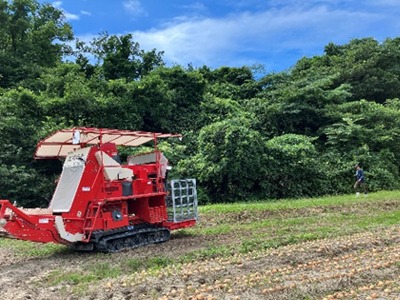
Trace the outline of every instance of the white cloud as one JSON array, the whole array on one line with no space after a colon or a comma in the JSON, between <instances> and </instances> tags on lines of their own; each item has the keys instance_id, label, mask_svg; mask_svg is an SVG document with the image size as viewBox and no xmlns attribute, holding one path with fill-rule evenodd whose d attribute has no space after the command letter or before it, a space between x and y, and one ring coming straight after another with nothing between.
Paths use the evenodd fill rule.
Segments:
<instances>
[{"instance_id":1,"label":"white cloud","mask_svg":"<svg viewBox=\"0 0 400 300\"><path fill-rule=\"evenodd\" d=\"M198 11L202 11L206 10L206 8L203 3L199 2L195 2L195 3L188 5L183 5L182 7L186 9Z\"/></svg>"},{"instance_id":2,"label":"white cloud","mask_svg":"<svg viewBox=\"0 0 400 300\"><path fill-rule=\"evenodd\" d=\"M56 8L60 8L62 4L62 1L56 1L52 3L52 6Z\"/></svg>"},{"instance_id":3,"label":"white cloud","mask_svg":"<svg viewBox=\"0 0 400 300\"><path fill-rule=\"evenodd\" d=\"M126 11L133 16L137 17L138 16L147 14L145 10L143 8L140 1L138 0L129 0L122 3Z\"/></svg>"},{"instance_id":4,"label":"white cloud","mask_svg":"<svg viewBox=\"0 0 400 300\"><path fill-rule=\"evenodd\" d=\"M367 4L373 6L384 6L388 7L389 6L390 8L395 7L400 8L400 2L397 0L381 0L377 1L373 0L366 0Z\"/></svg>"},{"instance_id":5,"label":"white cloud","mask_svg":"<svg viewBox=\"0 0 400 300\"><path fill-rule=\"evenodd\" d=\"M170 21L152 29L132 32L134 40L139 42L141 48L147 50L155 48L159 51L165 51L164 60L169 64L187 65L189 62L198 67L204 64L210 67L251 65L255 63L265 64L267 70L278 71L294 65L302 56L311 56L323 54L324 46L331 42L342 44L348 43L352 38L374 37L378 40L382 40L387 37L397 36L400 29L400 20L395 9L391 10L386 7L368 6L367 2L373 0L363 0L361 4L355 0L310 0L305 3L294 0L268 0L268 8L263 0L245 0L254 4L258 9L247 9L238 13L231 13L219 18L215 17L194 16L190 13L173 17ZM139 1L124 1L131 13L144 13ZM204 10L209 16L211 12L206 6ZM194 6L203 9L202 5L196 2ZM393 4L395 0L381 0ZM231 2L234 7L235 0L226 0Z\"/></svg>"},{"instance_id":6,"label":"white cloud","mask_svg":"<svg viewBox=\"0 0 400 300\"><path fill-rule=\"evenodd\" d=\"M56 1L52 3L52 6L59 9L64 12L65 17L67 21L74 20L79 20L79 15L73 14L66 11L62 8L62 1Z\"/></svg>"},{"instance_id":7,"label":"white cloud","mask_svg":"<svg viewBox=\"0 0 400 300\"><path fill-rule=\"evenodd\" d=\"M252 13L248 12L237 14L232 14L223 18L199 18L195 19L177 18L163 27L146 31L137 31L133 32L134 39L139 42L142 48L149 49L165 50L165 60L174 63L185 65L191 62L196 66L207 65L239 65L244 61L246 64L260 62L247 59L251 57L262 57L269 59L267 68L273 66L277 63L272 61L274 55L286 51L299 51L299 57L315 53L315 48L319 47L321 55L325 44L331 41L348 42L351 38L358 37L361 28L365 29L380 18L374 13L352 12L339 9L331 10L323 5L307 9L291 7L275 8L261 12Z\"/></svg>"},{"instance_id":8,"label":"white cloud","mask_svg":"<svg viewBox=\"0 0 400 300\"><path fill-rule=\"evenodd\" d=\"M64 13L67 21L74 20L78 20L80 19L79 15L69 13L64 10Z\"/></svg>"},{"instance_id":9,"label":"white cloud","mask_svg":"<svg viewBox=\"0 0 400 300\"><path fill-rule=\"evenodd\" d=\"M80 13L83 15L92 16L92 13L82 10L81 11Z\"/></svg>"}]
</instances>

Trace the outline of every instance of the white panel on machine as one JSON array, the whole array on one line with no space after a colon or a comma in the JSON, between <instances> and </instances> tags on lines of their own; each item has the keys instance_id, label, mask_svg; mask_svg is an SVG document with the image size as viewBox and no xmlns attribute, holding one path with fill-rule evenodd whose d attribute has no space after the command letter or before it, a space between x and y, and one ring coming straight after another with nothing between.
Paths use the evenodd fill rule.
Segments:
<instances>
[{"instance_id":1,"label":"white panel on machine","mask_svg":"<svg viewBox=\"0 0 400 300\"><path fill-rule=\"evenodd\" d=\"M83 174L85 168L85 164L90 148L84 148L72 152L68 154L64 163L62 173L58 184L52 199L50 203L49 208L53 209L53 212L59 213L64 212L68 212L70 209Z\"/></svg>"}]
</instances>

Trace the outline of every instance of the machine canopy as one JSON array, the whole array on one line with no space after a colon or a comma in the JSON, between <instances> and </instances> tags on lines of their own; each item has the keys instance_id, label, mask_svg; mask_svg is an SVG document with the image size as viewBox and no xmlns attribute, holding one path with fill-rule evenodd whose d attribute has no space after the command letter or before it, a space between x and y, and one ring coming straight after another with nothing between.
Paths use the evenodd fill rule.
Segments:
<instances>
[{"instance_id":1,"label":"machine canopy","mask_svg":"<svg viewBox=\"0 0 400 300\"><path fill-rule=\"evenodd\" d=\"M177 134L155 133L151 132L133 131L127 130L105 129L78 127L73 128L60 130L56 132L39 142L34 157L36 159L66 158L69 152L84 148L88 145L94 145L108 143L113 143L117 146L139 146L153 140L155 145L158 138L178 137L182 139L182 135Z\"/></svg>"}]
</instances>

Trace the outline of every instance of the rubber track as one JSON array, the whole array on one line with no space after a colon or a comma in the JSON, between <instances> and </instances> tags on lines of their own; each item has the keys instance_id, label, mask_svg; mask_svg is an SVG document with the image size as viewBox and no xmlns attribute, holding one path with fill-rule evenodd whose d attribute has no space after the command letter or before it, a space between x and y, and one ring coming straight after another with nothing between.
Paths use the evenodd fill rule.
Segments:
<instances>
[{"instance_id":1,"label":"rubber track","mask_svg":"<svg viewBox=\"0 0 400 300\"><path fill-rule=\"evenodd\" d=\"M118 252L124 249L136 248L150 244L164 242L168 240L170 236L170 232L168 228L150 227L145 228L137 229L134 230L121 232L111 235L106 235L101 237L94 244L97 251L106 253L113 252Z\"/></svg>"}]
</instances>

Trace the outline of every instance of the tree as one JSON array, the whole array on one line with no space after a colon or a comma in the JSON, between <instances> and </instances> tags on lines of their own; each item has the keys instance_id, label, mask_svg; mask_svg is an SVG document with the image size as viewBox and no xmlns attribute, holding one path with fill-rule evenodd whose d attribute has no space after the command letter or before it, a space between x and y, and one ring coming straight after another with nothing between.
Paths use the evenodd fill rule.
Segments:
<instances>
[{"instance_id":1,"label":"tree","mask_svg":"<svg viewBox=\"0 0 400 300\"><path fill-rule=\"evenodd\" d=\"M239 116L231 119L227 119L206 126L201 129L198 139L198 145L197 154L187 160L181 161L178 166L180 173L184 176L195 176L199 182L199 186L204 198L211 202L222 202L245 201L260 194L264 167L263 161L264 145L262 138L258 132L251 129L251 120Z\"/></svg>"},{"instance_id":2,"label":"tree","mask_svg":"<svg viewBox=\"0 0 400 300\"><path fill-rule=\"evenodd\" d=\"M169 115L164 114L157 117L161 120L153 120L154 123L159 122L163 119L165 125L161 130L169 132L181 132L191 130L199 130L198 121L200 112L200 108L204 95L206 86L206 82L201 74L197 71L187 71L179 66L169 68L161 67L156 69L151 75L159 77L164 84L160 92L164 95L157 98L152 99L153 102L157 102L157 106L162 113L169 109ZM154 105L147 110L153 113Z\"/></svg>"},{"instance_id":3,"label":"tree","mask_svg":"<svg viewBox=\"0 0 400 300\"><path fill-rule=\"evenodd\" d=\"M69 53L70 49L64 42L72 40L73 36L72 30L70 25L64 21L64 15L62 11L55 8L48 3L40 4L34 0L15 0L10 2L5 0L0 0L0 87L11 87L23 81L26 87L34 84L33 80L38 77L42 68L55 66L59 62L65 53Z\"/></svg>"},{"instance_id":4,"label":"tree","mask_svg":"<svg viewBox=\"0 0 400 300\"><path fill-rule=\"evenodd\" d=\"M37 96L31 92L24 89L18 90L11 90L0 95L0 139L2 142L2 150L0 154L0 175L2 179L0 183L1 198L8 199L13 202L17 201L19 205L30 206L46 206L51 198L51 194L54 190L54 174L60 171L60 165L58 161L54 161L47 163L47 167L38 167L32 158L38 141L47 133L42 128L44 116Z\"/></svg>"},{"instance_id":5,"label":"tree","mask_svg":"<svg viewBox=\"0 0 400 300\"><path fill-rule=\"evenodd\" d=\"M85 71L79 65L71 63L63 63L43 74L40 81L43 88L41 93L40 104L45 114L60 123L66 123L67 126L79 126L113 128L124 129L139 129L143 128L143 108L139 104L141 100L140 94L141 90L138 88L139 82L126 82L126 79L104 81L101 69L95 68L94 76L88 77Z\"/></svg>"},{"instance_id":6,"label":"tree","mask_svg":"<svg viewBox=\"0 0 400 300\"><path fill-rule=\"evenodd\" d=\"M157 53L155 49L148 51L141 50L139 44L133 41L131 34L121 36L113 35L110 36L106 31L92 41L90 51L95 54L95 55L102 66L106 80L114 80L123 78L129 81L138 79L148 74L157 67L164 65L162 58L163 52L159 52Z\"/></svg>"},{"instance_id":7,"label":"tree","mask_svg":"<svg viewBox=\"0 0 400 300\"><path fill-rule=\"evenodd\" d=\"M43 74L40 80L42 90L40 100L40 104L46 116L50 116L60 122L66 121L71 125L82 125L91 126L90 121L96 118L96 100L95 94L91 88L85 74L78 65L70 63L62 63L56 67L48 70Z\"/></svg>"},{"instance_id":8,"label":"tree","mask_svg":"<svg viewBox=\"0 0 400 300\"><path fill-rule=\"evenodd\" d=\"M364 100L360 101L347 103L337 106L327 108L327 115L335 121L332 125L328 125L323 129L323 133L327 135L327 146L331 148L335 148L343 153L348 152L355 148L361 147L365 145L373 152L378 152L382 149L387 149L395 155L397 161L400 161L400 155L397 153L400 146L400 102L398 98L392 100L388 100L385 104L381 104Z\"/></svg>"},{"instance_id":9,"label":"tree","mask_svg":"<svg viewBox=\"0 0 400 300\"><path fill-rule=\"evenodd\" d=\"M248 111L254 114L255 118L255 127L269 137L290 133L311 136L318 136L318 132L321 126L323 126L327 120L323 113L324 106L344 103L351 94L347 91L350 87L345 84L335 87L334 83L339 74L332 75L327 77L317 73L313 73L303 78L295 79L292 75L278 74L262 79L264 89L254 98L246 101L245 105Z\"/></svg>"},{"instance_id":10,"label":"tree","mask_svg":"<svg viewBox=\"0 0 400 300\"><path fill-rule=\"evenodd\" d=\"M286 134L271 139L266 142L266 152L265 166L263 170L266 174L264 178L264 185L265 193L268 198L297 198L307 196L316 196L326 193L325 185L327 180L319 164L317 151L312 143L314 139L303 135Z\"/></svg>"},{"instance_id":11,"label":"tree","mask_svg":"<svg viewBox=\"0 0 400 300\"><path fill-rule=\"evenodd\" d=\"M351 86L350 92L352 93L352 97L348 97L348 101L356 101L360 99L382 103L389 99L400 97L399 93L400 89L400 57L399 38L391 39L386 39L382 44L373 38L364 38L360 39L353 39L348 44L342 45L336 45L330 42L325 48L325 54L322 56L317 56L310 58L305 57L299 60L293 68L291 74L297 78L308 77L309 74L316 73L324 74L328 76L335 74L341 74L334 82L334 87L343 84L347 84Z\"/></svg>"},{"instance_id":12,"label":"tree","mask_svg":"<svg viewBox=\"0 0 400 300\"><path fill-rule=\"evenodd\" d=\"M219 98L230 98L239 101L252 98L260 91L260 84L254 80L253 75L249 67L244 66L240 68L234 67L222 67L212 71L204 65L203 67L198 70L208 82L208 91Z\"/></svg>"}]
</instances>

